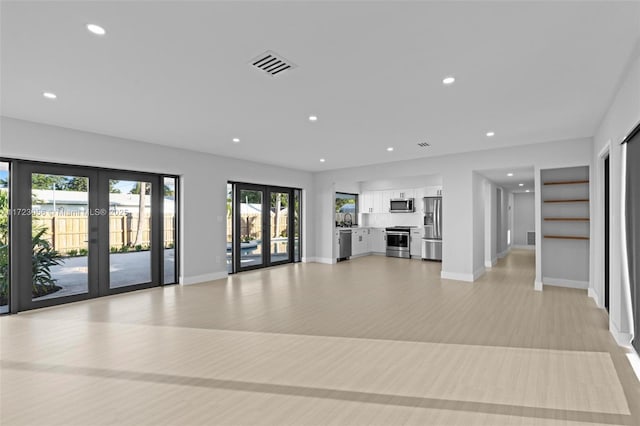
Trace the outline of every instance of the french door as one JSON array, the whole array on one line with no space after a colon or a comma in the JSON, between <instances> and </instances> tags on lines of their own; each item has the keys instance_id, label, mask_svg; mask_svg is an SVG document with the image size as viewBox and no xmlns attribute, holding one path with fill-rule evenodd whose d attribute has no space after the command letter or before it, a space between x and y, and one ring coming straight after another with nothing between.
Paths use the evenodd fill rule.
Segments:
<instances>
[{"instance_id":1,"label":"french door","mask_svg":"<svg viewBox=\"0 0 640 426\"><path fill-rule=\"evenodd\" d=\"M16 185L12 205L12 262L18 295L15 306L10 307L12 312L42 307L161 285L163 273L163 177L158 175L16 161L13 164Z\"/></svg>"},{"instance_id":2,"label":"french door","mask_svg":"<svg viewBox=\"0 0 640 426\"><path fill-rule=\"evenodd\" d=\"M295 253L299 253L299 212L296 208L296 190L290 188L238 183L234 185L233 195L234 199L233 218L233 254L234 270L237 272L293 262Z\"/></svg>"}]
</instances>

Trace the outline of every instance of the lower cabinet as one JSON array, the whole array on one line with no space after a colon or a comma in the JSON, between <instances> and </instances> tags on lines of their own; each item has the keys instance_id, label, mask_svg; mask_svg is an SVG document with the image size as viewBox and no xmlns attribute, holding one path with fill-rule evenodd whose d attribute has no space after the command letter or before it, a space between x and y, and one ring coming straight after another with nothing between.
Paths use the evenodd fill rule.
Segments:
<instances>
[{"instance_id":1,"label":"lower cabinet","mask_svg":"<svg viewBox=\"0 0 640 426\"><path fill-rule=\"evenodd\" d=\"M371 229L371 236L370 234L371 247L370 251L374 253L386 253L386 229Z\"/></svg>"}]
</instances>

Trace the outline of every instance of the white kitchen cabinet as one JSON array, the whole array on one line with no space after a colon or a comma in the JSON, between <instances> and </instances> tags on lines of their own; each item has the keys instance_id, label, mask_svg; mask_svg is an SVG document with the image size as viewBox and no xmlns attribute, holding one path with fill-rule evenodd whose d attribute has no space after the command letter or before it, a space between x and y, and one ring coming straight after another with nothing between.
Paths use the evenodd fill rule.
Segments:
<instances>
[{"instance_id":1,"label":"white kitchen cabinet","mask_svg":"<svg viewBox=\"0 0 640 426\"><path fill-rule=\"evenodd\" d=\"M424 197L428 197L441 196L442 194L442 186L430 186L425 188L425 192Z\"/></svg>"},{"instance_id":2,"label":"white kitchen cabinet","mask_svg":"<svg viewBox=\"0 0 640 426\"><path fill-rule=\"evenodd\" d=\"M337 258L339 257L340 250L339 243L339 237L340 235L338 230L335 230L334 233L333 250L334 256L332 257Z\"/></svg>"},{"instance_id":3,"label":"white kitchen cabinet","mask_svg":"<svg viewBox=\"0 0 640 426\"><path fill-rule=\"evenodd\" d=\"M367 191L360 194L359 201L359 205L360 213L374 213L374 203L373 201L374 197L373 192Z\"/></svg>"},{"instance_id":4,"label":"white kitchen cabinet","mask_svg":"<svg viewBox=\"0 0 640 426\"><path fill-rule=\"evenodd\" d=\"M388 206L389 202L384 203L384 191L372 191L372 201L373 213L388 213ZM385 210L385 204L387 207Z\"/></svg>"},{"instance_id":5,"label":"white kitchen cabinet","mask_svg":"<svg viewBox=\"0 0 640 426\"><path fill-rule=\"evenodd\" d=\"M410 234L410 253L412 258L414 257L421 258L422 243L423 231L422 229L411 229Z\"/></svg>"},{"instance_id":6,"label":"white kitchen cabinet","mask_svg":"<svg viewBox=\"0 0 640 426\"><path fill-rule=\"evenodd\" d=\"M399 189L390 191L391 193L391 197L389 198L401 199L405 199L414 198L414 190L412 189Z\"/></svg>"},{"instance_id":7,"label":"white kitchen cabinet","mask_svg":"<svg viewBox=\"0 0 640 426\"><path fill-rule=\"evenodd\" d=\"M386 253L386 229L381 229L375 228L371 230L370 239L371 248L370 251L374 253Z\"/></svg>"},{"instance_id":8,"label":"white kitchen cabinet","mask_svg":"<svg viewBox=\"0 0 640 426\"><path fill-rule=\"evenodd\" d=\"M352 232L352 256L359 256L367 254L370 252L369 245L369 228L363 228L359 229L354 229Z\"/></svg>"}]
</instances>

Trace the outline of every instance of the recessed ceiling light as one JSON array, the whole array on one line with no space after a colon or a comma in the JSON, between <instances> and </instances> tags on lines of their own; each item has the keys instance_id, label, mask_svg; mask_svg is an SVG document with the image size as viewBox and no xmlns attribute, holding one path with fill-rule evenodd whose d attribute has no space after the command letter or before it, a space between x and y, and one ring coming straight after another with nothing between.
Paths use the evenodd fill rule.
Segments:
<instances>
[{"instance_id":1,"label":"recessed ceiling light","mask_svg":"<svg viewBox=\"0 0 640 426\"><path fill-rule=\"evenodd\" d=\"M520 183L519 186L522 187L525 185L522 183Z\"/></svg>"},{"instance_id":2,"label":"recessed ceiling light","mask_svg":"<svg viewBox=\"0 0 640 426\"><path fill-rule=\"evenodd\" d=\"M493 137L495 134L495 132L491 131L490 131L486 133L486 136L489 137Z\"/></svg>"},{"instance_id":3,"label":"recessed ceiling light","mask_svg":"<svg viewBox=\"0 0 640 426\"><path fill-rule=\"evenodd\" d=\"M309 121L310 121L314 122L318 120L318 117L314 115L310 115L312 116L309 116Z\"/></svg>"},{"instance_id":4,"label":"recessed ceiling light","mask_svg":"<svg viewBox=\"0 0 640 426\"><path fill-rule=\"evenodd\" d=\"M529 193L530 191L528 188L525 192Z\"/></svg>"},{"instance_id":5,"label":"recessed ceiling light","mask_svg":"<svg viewBox=\"0 0 640 426\"><path fill-rule=\"evenodd\" d=\"M322 157L319 161L324 163L326 160L323 158Z\"/></svg>"},{"instance_id":6,"label":"recessed ceiling light","mask_svg":"<svg viewBox=\"0 0 640 426\"><path fill-rule=\"evenodd\" d=\"M106 34L106 30L102 27L98 25L94 24L87 24L86 26L87 30L96 35L104 35Z\"/></svg>"},{"instance_id":7,"label":"recessed ceiling light","mask_svg":"<svg viewBox=\"0 0 640 426\"><path fill-rule=\"evenodd\" d=\"M448 76L442 80L442 83L445 85L450 85L454 83L455 82L455 78L451 76Z\"/></svg>"},{"instance_id":8,"label":"recessed ceiling light","mask_svg":"<svg viewBox=\"0 0 640 426\"><path fill-rule=\"evenodd\" d=\"M56 99L57 97L57 95L51 92L43 92L42 96L48 99Z\"/></svg>"},{"instance_id":9,"label":"recessed ceiling light","mask_svg":"<svg viewBox=\"0 0 640 426\"><path fill-rule=\"evenodd\" d=\"M238 138L234 138L231 140L235 143L239 143L240 141L240 139Z\"/></svg>"},{"instance_id":10,"label":"recessed ceiling light","mask_svg":"<svg viewBox=\"0 0 640 426\"><path fill-rule=\"evenodd\" d=\"M389 147L388 146L387 151L392 152L390 151L394 151L394 148L393 147Z\"/></svg>"},{"instance_id":11,"label":"recessed ceiling light","mask_svg":"<svg viewBox=\"0 0 640 426\"><path fill-rule=\"evenodd\" d=\"M511 177L515 174L512 173L507 173L507 176Z\"/></svg>"}]
</instances>

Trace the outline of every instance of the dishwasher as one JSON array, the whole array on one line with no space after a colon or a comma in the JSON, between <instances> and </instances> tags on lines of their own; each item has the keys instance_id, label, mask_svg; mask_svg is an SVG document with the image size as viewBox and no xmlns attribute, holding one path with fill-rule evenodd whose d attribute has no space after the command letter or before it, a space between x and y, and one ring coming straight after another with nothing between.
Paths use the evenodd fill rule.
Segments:
<instances>
[{"instance_id":1,"label":"dishwasher","mask_svg":"<svg viewBox=\"0 0 640 426\"><path fill-rule=\"evenodd\" d=\"M339 252L338 261L347 260L351 256L352 252L352 231L349 229L339 230Z\"/></svg>"}]
</instances>

